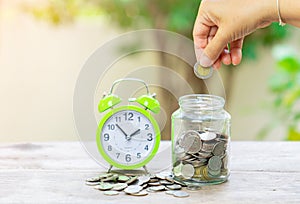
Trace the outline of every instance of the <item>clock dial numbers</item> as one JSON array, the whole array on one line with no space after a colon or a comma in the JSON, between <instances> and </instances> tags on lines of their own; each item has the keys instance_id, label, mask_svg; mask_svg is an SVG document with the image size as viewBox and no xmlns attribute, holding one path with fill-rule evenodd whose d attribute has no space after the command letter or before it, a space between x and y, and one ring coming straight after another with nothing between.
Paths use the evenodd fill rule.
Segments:
<instances>
[{"instance_id":1,"label":"clock dial numbers","mask_svg":"<svg viewBox=\"0 0 300 204\"><path fill-rule=\"evenodd\" d=\"M148 136L147 140L150 141L154 140L153 139L153 134L152 133L148 133L147 136Z\"/></svg>"},{"instance_id":2,"label":"clock dial numbers","mask_svg":"<svg viewBox=\"0 0 300 204\"><path fill-rule=\"evenodd\" d=\"M145 130L149 130L150 125L149 124L145 124Z\"/></svg>"},{"instance_id":3,"label":"clock dial numbers","mask_svg":"<svg viewBox=\"0 0 300 204\"><path fill-rule=\"evenodd\" d=\"M110 134L106 133L104 135L104 141L109 141L109 135Z\"/></svg>"},{"instance_id":4,"label":"clock dial numbers","mask_svg":"<svg viewBox=\"0 0 300 204\"><path fill-rule=\"evenodd\" d=\"M103 126L102 131L100 137L102 147L108 157L115 162L119 164L126 165L133 165L138 164L148 158L152 151L155 146L156 140L155 138L156 136L155 130L151 122L148 117L141 113L137 111L133 110L120 110L111 115L106 121Z\"/></svg>"},{"instance_id":5,"label":"clock dial numbers","mask_svg":"<svg viewBox=\"0 0 300 204\"><path fill-rule=\"evenodd\" d=\"M115 124L109 124L108 127L109 130L115 130Z\"/></svg>"},{"instance_id":6,"label":"clock dial numbers","mask_svg":"<svg viewBox=\"0 0 300 204\"><path fill-rule=\"evenodd\" d=\"M132 113L134 112L126 112L125 111L124 116L125 121L133 121L134 114Z\"/></svg>"}]
</instances>

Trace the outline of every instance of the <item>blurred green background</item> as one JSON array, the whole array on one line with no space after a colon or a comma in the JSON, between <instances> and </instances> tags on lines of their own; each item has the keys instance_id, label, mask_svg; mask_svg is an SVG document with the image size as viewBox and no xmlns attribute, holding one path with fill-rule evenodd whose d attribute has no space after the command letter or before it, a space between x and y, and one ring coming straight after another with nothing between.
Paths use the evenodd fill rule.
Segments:
<instances>
[{"instance_id":1,"label":"blurred green background","mask_svg":"<svg viewBox=\"0 0 300 204\"><path fill-rule=\"evenodd\" d=\"M20 1L0 0L0 68L1 72L0 81L1 106L0 125L0 140L5 142L24 141L78 140L72 118L72 95L77 76L83 63L93 51L103 43L125 32L148 28L164 29L178 33L192 39L192 30L200 0L191 0L187 1L177 0L152 1L142 0L48 0L42 1L32 0ZM280 27L277 22L268 27L257 31L246 38L243 50L243 60L240 66L223 66L220 71L226 93L226 109L232 114L232 140L300 140L300 69L299 50L300 46L299 29L288 26ZM201 80L197 79L192 72L183 71L182 67L187 65L163 53L155 54L149 53L142 56L135 56L133 61L148 62L154 61L159 64L174 70L187 79L196 93L203 93L207 92ZM156 90L168 118L177 107L177 101L164 90ZM163 131L164 139L169 139L170 122Z\"/></svg>"}]
</instances>

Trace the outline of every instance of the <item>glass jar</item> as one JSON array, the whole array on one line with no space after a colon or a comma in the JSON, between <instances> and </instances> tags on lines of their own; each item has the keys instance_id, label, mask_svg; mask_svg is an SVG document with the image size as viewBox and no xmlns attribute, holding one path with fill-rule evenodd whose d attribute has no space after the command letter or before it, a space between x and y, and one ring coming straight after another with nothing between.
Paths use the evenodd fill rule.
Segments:
<instances>
[{"instance_id":1,"label":"glass jar","mask_svg":"<svg viewBox=\"0 0 300 204\"><path fill-rule=\"evenodd\" d=\"M195 94L179 97L179 109L172 114L172 160L173 164L172 172L176 181L183 182L188 186L199 186L209 184L216 184L224 182L227 180L230 174L229 167L229 159L230 153L229 149L230 143L230 123L231 117L229 113L224 110L225 101L222 97L204 94Z\"/></svg>"}]
</instances>

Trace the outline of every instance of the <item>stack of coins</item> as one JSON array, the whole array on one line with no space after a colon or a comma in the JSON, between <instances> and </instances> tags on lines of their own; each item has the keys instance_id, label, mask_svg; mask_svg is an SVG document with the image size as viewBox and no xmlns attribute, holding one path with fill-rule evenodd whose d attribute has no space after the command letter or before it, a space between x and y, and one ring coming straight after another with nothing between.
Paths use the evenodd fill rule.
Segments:
<instances>
[{"instance_id":1,"label":"stack of coins","mask_svg":"<svg viewBox=\"0 0 300 204\"><path fill-rule=\"evenodd\" d=\"M189 196L188 192L182 191L182 188L187 186L183 182L177 181L173 179L173 175L169 172L163 172L153 175L142 175L138 176L119 174L121 173L104 173L92 178L86 179L86 185L93 186L97 190L103 191L103 195L112 196L118 195L123 192L127 195L136 196L145 196L150 194L148 193L152 193L165 191L167 195L171 195L175 197L187 197Z\"/></svg>"},{"instance_id":2,"label":"stack of coins","mask_svg":"<svg viewBox=\"0 0 300 204\"><path fill-rule=\"evenodd\" d=\"M228 137L225 135L207 131L202 131L188 130L178 137L175 144L174 150L173 171L175 178L184 181L188 180L193 181L200 182L207 182L220 181L225 179L229 176L228 165Z\"/></svg>"}]
</instances>

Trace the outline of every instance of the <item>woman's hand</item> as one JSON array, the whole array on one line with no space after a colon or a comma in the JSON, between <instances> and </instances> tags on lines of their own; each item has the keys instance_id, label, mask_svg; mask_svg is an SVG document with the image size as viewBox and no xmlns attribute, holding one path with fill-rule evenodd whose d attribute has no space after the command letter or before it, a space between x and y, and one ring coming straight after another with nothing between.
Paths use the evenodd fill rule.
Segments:
<instances>
[{"instance_id":1,"label":"woman's hand","mask_svg":"<svg viewBox=\"0 0 300 204\"><path fill-rule=\"evenodd\" d=\"M215 68L219 68L222 63L227 65L231 64L236 65L240 63L242 58L242 49L244 37L259 28L265 27L274 21L278 21L277 8L275 0L262 0L258 1L246 0L202 0L197 17L195 22L193 34L194 40L196 57L202 66L207 67L212 66ZM230 51L229 53L228 46L230 43Z\"/></svg>"}]
</instances>

